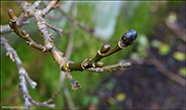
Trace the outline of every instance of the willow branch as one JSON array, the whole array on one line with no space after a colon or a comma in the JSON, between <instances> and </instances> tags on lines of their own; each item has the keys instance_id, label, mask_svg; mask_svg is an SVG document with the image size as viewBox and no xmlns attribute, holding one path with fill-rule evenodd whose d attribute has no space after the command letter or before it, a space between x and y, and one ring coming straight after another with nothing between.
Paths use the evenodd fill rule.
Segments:
<instances>
[{"instance_id":1,"label":"willow branch","mask_svg":"<svg viewBox=\"0 0 186 110\"><path fill-rule=\"evenodd\" d=\"M16 51L9 45L7 40L3 37L1 35L1 45L3 45L8 52L8 56L9 55L11 60L16 63L17 67L19 71L18 70L19 74L19 86L22 92L23 97L25 101L25 106L26 110L29 110L31 105L31 103L36 104L34 105L49 107L53 108L56 106L52 104L51 105L47 104L52 101L53 101L53 100L57 94L56 94L49 100L43 103L37 102L31 98L31 95L30 97L29 92L27 88L27 85L26 78L33 89L34 89L37 84L37 83L32 80L31 79L28 75L28 74L24 68L23 69L22 62L18 56Z\"/></svg>"},{"instance_id":2,"label":"willow branch","mask_svg":"<svg viewBox=\"0 0 186 110\"><path fill-rule=\"evenodd\" d=\"M9 9L8 13L11 21L9 23L10 28L11 26L12 31L14 31L17 35L26 40L26 43L31 46L37 49L41 50L45 50L45 47L39 44L38 44L32 40L30 36L28 35L30 34L26 34L28 33L24 30L23 30L20 32L19 30L16 21L17 23L17 18L14 13L12 9Z\"/></svg>"},{"instance_id":3,"label":"willow branch","mask_svg":"<svg viewBox=\"0 0 186 110\"><path fill-rule=\"evenodd\" d=\"M60 35L61 35L61 31L63 30L56 28L50 24L46 22L45 21L42 16L44 16L40 13L43 13L50 11L49 10L47 11L45 10L42 12L39 10L35 9L35 4L33 5L29 4L31 3L24 2L20 7L22 12L23 12L26 17L33 17L33 19L37 22L38 26L39 29L43 38L45 43L45 47L42 46L34 42L31 38L26 36L26 35L28 35L25 30L21 35L21 33L19 31L17 26L16 24L17 18L14 13L13 10L10 9L9 11L9 15L12 22L9 23L11 24L9 24L13 31L18 35L23 38L27 40L27 42L29 45L34 47L38 49L43 51L47 51L51 49L52 45L53 46L51 42L53 41L51 40L55 38L48 32L47 26L48 26L53 29ZM57 1L51 1L47 9L51 6L53 6L55 4L57 4ZM26 34L25 35L25 36L22 36L22 34ZM53 5L51 5L52 3ZM52 8L54 7L50 7ZM47 35L44 35L45 34Z\"/></svg>"},{"instance_id":4,"label":"willow branch","mask_svg":"<svg viewBox=\"0 0 186 110\"><path fill-rule=\"evenodd\" d=\"M16 23L19 28L23 26L24 25L29 24L29 21L27 21L28 18L23 15L25 14L22 13L19 18L18 18ZM9 25L1 25L1 29L0 33L1 35L12 32L12 30Z\"/></svg>"},{"instance_id":5,"label":"willow branch","mask_svg":"<svg viewBox=\"0 0 186 110\"><path fill-rule=\"evenodd\" d=\"M63 64L65 62L72 62L63 57L63 53L58 50L55 46L53 42L54 37L52 35L48 30L48 27L53 29L59 34L60 34L62 30L57 28L53 28L55 27L45 21L43 18L48 12L58 6L55 5L58 4L58 1L51 1L47 7L41 11L42 10L38 10L33 7L32 6L32 5L26 2L25 2L21 5L21 9L25 14L25 16L30 17L32 17L37 23L37 25L41 34L42 39L43 37L44 43L45 45L43 50L41 51L50 51L52 55L55 60L56 61L57 61L59 65ZM74 80L70 74L69 72L65 72L67 77L69 80L72 86L72 89L76 90L80 86L77 81L74 81ZM14 13L14 16L10 16L11 20L15 15Z\"/></svg>"},{"instance_id":6,"label":"willow branch","mask_svg":"<svg viewBox=\"0 0 186 110\"><path fill-rule=\"evenodd\" d=\"M31 17L37 22L42 24L43 23L45 24L46 23L46 25L55 31L61 36L61 34L62 30L58 28L56 28L50 24L45 21L43 18L48 13L53 9L58 7L58 1L51 1L47 7L42 10L39 10L34 7L36 6L34 6L29 3L25 2L23 4L22 3L20 7L22 12L24 13L26 17ZM41 28L43 28L42 26Z\"/></svg>"},{"instance_id":7,"label":"willow branch","mask_svg":"<svg viewBox=\"0 0 186 110\"><path fill-rule=\"evenodd\" d=\"M24 76L27 80L33 89L34 89L37 84L37 83L32 80L28 75L28 74L24 68L23 69L22 62L18 56L16 51L8 44L8 40L7 40L3 37L1 35L1 45L3 45L7 51L7 55L9 55L10 59L14 62L15 62L19 70L19 74Z\"/></svg>"},{"instance_id":8,"label":"willow branch","mask_svg":"<svg viewBox=\"0 0 186 110\"><path fill-rule=\"evenodd\" d=\"M112 49L111 48L109 44L106 44L102 46L100 50L99 49L95 57L90 59L85 59L83 62L79 63L72 63L68 64L67 68L69 68L66 70L74 71L72 70L77 70L82 71L89 68L94 67L94 68L99 67L103 67L103 62L101 61L100 60L105 57L109 56L121 50L126 48L130 45L131 45L136 41L137 37L137 32L135 30L131 29L132 30L127 30L123 35L121 39L119 41L117 45L117 46Z\"/></svg>"},{"instance_id":9,"label":"willow branch","mask_svg":"<svg viewBox=\"0 0 186 110\"><path fill-rule=\"evenodd\" d=\"M76 71L81 71L86 70L90 68L102 68L99 70L112 70L115 68L124 67L126 67L122 65L122 63L114 65L112 65L104 67L102 66L104 65L102 61L99 61L103 58L111 55L120 50L121 50L134 43L137 37L137 32L134 30L129 30L125 32L120 40L117 45L117 46L112 49L110 49L110 45L108 44L104 45L98 52L94 58L89 59L85 59L83 62L79 63L73 63L75 62L69 60L65 57L63 56L63 52L59 51L55 45L54 46L53 39L54 38L52 35L48 30L48 28L51 28L59 31L55 31L58 33L62 31L63 30L58 30L58 28L55 28L44 20L43 17L46 15L42 13L46 13L46 14L52 9L56 7L54 6L59 2L57 1L51 1L49 5L43 10L39 10L35 9L32 5L26 2L25 2L20 6L22 11L26 17L32 17L36 22L42 37L44 41L44 48L42 45L42 51L50 52L55 61L60 65L60 70L64 72L66 76L69 80L72 86L72 89L75 90L82 86L78 85L78 81L74 81L73 77L71 76L70 72L75 70ZM28 35L25 30L20 33L16 24L16 17L12 10L10 10L9 13L10 18L12 22L11 21L10 25L14 32L23 38L27 40L28 40L27 37L25 38L26 35ZM76 20L72 20L74 24L76 24ZM34 43L30 43L31 46ZM49 9L50 6L51 9Z\"/></svg>"},{"instance_id":10,"label":"willow branch","mask_svg":"<svg viewBox=\"0 0 186 110\"><path fill-rule=\"evenodd\" d=\"M25 16L24 13L21 13L21 14L18 19L16 23L17 23L17 25L19 28L23 26L24 25L29 24L29 21L27 21L28 17ZM1 35L12 32L12 30L9 25L1 25L1 29L0 33ZM34 1L33 7L36 8L38 7L41 2L40 0L39 0L35 2Z\"/></svg>"}]
</instances>

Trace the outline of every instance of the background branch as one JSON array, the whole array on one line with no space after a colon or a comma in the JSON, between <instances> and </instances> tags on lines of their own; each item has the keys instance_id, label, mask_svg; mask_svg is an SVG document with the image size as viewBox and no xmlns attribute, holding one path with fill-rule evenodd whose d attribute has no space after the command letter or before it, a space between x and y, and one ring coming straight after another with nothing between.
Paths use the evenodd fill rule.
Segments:
<instances>
[{"instance_id":1,"label":"background branch","mask_svg":"<svg viewBox=\"0 0 186 110\"><path fill-rule=\"evenodd\" d=\"M183 78L177 75L171 71L165 68L163 64L158 60L157 61L157 57L156 59L152 52L148 49L148 54L153 58L150 58L150 60L154 65L157 69L157 70L161 71L159 72L173 80L185 88L186 86L186 80Z\"/></svg>"},{"instance_id":2,"label":"background branch","mask_svg":"<svg viewBox=\"0 0 186 110\"><path fill-rule=\"evenodd\" d=\"M78 21L74 18L69 15L67 11L66 13L63 8L61 7L63 6L59 6L59 9L67 20L69 22L72 24L74 23L84 30L85 31L90 34L95 38L103 42L108 42L108 40L105 40L100 37L97 36L93 34L94 30L87 27L82 23Z\"/></svg>"}]
</instances>

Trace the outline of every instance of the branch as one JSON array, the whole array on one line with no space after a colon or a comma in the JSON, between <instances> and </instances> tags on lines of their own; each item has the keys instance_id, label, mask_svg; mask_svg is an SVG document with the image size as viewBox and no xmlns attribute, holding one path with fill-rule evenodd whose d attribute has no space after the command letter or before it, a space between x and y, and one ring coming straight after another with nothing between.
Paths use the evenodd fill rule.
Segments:
<instances>
[{"instance_id":1,"label":"branch","mask_svg":"<svg viewBox=\"0 0 186 110\"><path fill-rule=\"evenodd\" d=\"M52 28L53 29L59 34L62 30L58 29L46 22L43 18L46 15L42 13L46 13L47 14L51 9L55 8L55 5L58 4L58 1L51 1L49 5L46 7L49 7L42 10L38 10L34 8L33 7L32 5L26 2L25 2L20 6L22 11L26 17L32 17L36 22L42 37L44 41L44 48L42 45L42 48L37 47L37 49L47 52L50 52L55 61L60 65L60 70L64 72L66 76L69 80L72 86L72 89L75 90L82 86L78 85L78 81L74 81L74 80L71 75L70 72L75 70L76 71L81 71L86 70L90 68L102 68L99 70L112 70L116 68L123 67L129 67L130 65L128 64L127 66L123 66L123 63L108 66L104 67L102 66L104 65L102 61L99 61L103 58L111 55L118 51L123 49L132 44L136 41L137 36L137 32L136 31L132 29L125 32L115 48L111 49L109 44L106 44L100 49L95 57L90 59L85 59L83 62L79 63L73 63L75 62L69 60L65 57L63 56L63 52L59 51L55 45L54 46L53 39L54 38L52 35L48 30L48 28ZM10 20L12 21L10 24L10 25L14 32L24 39L28 40L25 36L29 35L23 30L20 35L20 33L16 24L16 18L17 18L12 10L9 11ZM36 48L37 44L30 43L30 45ZM74 25L76 24L76 21L72 20ZM28 38L31 39L29 36ZM90 69L90 70L94 71L91 69Z\"/></svg>"},{"instance_id":2,"label":"branch","mask_svg":"<svg viewBox=\"0 0 186 110\"><path fill-rule=\"evenodd\" d=\"M1 35L1 45L3 45L7 51L10 58L13 62L15 62L19 71L18 70L19 74L19 86L22 92L23 97L25 101L25 104L24 102L26 110L29 110L31 105L31 103L32 103L38 106L42 106L54 108L56 106L52 104L51 105L47 104L52 101L53 101L53 100L59 92L58 90L58 92L54 94L54 96L47 101L43 103L37 102L31 98L31 95L30 97L29 92L27 88L27 85L26 78L27 80L33 89L34 89L37 84L37 83L32 80L31 79L28 75L28 74L24 68L23 69L22 62L18 56L16 51L9 45L7 40L3 37Z\"/></svg>"},{"instance_id":3,"label":"branch","mask_svg":"<svg viewBox=\"0 0 186 110\"><path fill-rule=\"evenodd\" d=\"M18 56L16 51L8 44L8 40L1 36L1 45L3 45L7 51L7 54L5 55L9 55L10 59L14 62L15 62L19 70L19 75L24 76L27 80L33 89L34 89L37 84L37 83L32 80L28 75L28 74L24 68L23 69L22 62Z\"/></svg>"},{"instance_id":4,"label":"branch","mask_svg":"<svg viewBox=\"0 0 186 110\"><path fill-rule=\"evenodd\" d=\"M24 25L29 24L29 21L27 21L28 18L24 16L23 12L17 20L17 25L19 28L23 26ZM0 33L1 35L12 32L12 30L9 25L1 25L1 29Z\"/></svg>"},{"instance_id":5,"label":"branch","mask_svg":"<svg viewBox=\"0 0 186 110\"><path fill-rule=\"evenodd\" d=\"M104 65L102 61L99 61L103 58L111 55L121 50L126 48L130 45L131 45L136 41L137 37L137 32L135 30L131 29L132 30L127 30L123 35L119 42L118 41L118 45L112 49L111 48L109 44L106 44L102 46L100 50L99 49L95 57L90 59L85 59L83 62L79 63L70 63L66 65L63 69L70 71L77 70L82 71L89 68L94 67L94 68L97 67L103 67L103 65Z\"/></svg>"},{"instance_id":6,"label":"branch","mask_svg":"<svg viewBox=\"0 0 186 110\"><path fill-rule=\"evenodd\" d=\"M47 6L47 7L42 10L42 13L43 17L51 11L51 10L56 8L59 7L59 3L58 5L59 0L52 0Z\"/></svg>"},{"instance_id":7,"label":"branch","mask_svg":"<svg viewBox=\"0 0 186 110\"><path fill-rule=\"evenodd\" d=\"M67 103L69 107L69 109L71 109L75 108L74 103L68 89L64 80L65 78L65 72L61 71L60 74L60 80L61 86L64 92L66 99L67 99ZM72 26L73 31L72 31L69 36L69 38L68 45L66 49L65 56L65 57L69 59L71 55L71 53L73 46L73 44L74 32L75 34L74 30L75 32L74 28Z\"/></svg>"},{"instance_id":8,"label":"branch","mask_svg":"<svg viewBox=\"0 0 186 110\"><path fill-rule=\"evenodd\" d=\"M100 73L101 73L105 71L110 71L111 72L117 69L118 68L128 68L132 65L131 64L130 62L120 62L120 63L113 65L106 66L101 68L89 68L86 70L95 72Z\"/></svg>"},{"instance_id":9,"label":"branch","mask_svg":"<svg viewBox=\"0 0 186 110\"><path fill-rule=\"evenodd\" d=\"M44 46L41 45L36 43L36 42L33 41L29 35L30 34L26 34L28 33L24 30L23 30L20 32L19 30L16 21L17 23L17 18L14 13L12 9L9 9L8 12L11 22L10 20L9 25L11 27L12 31L14 31L17 35L26 40L26 43L31 46L37 49L41 50L45 50Z\"/></svg>"},{"instance_id":10,"label":"branch","mask_svg":"<svg viewBox=\"0 0 186 110\"><path fill-rule=\"evenodd\" d=\"M168 17L168 18L165 22L166 26L176 35L182 40L185 42L186 42L186 38L185 34L178 26L178 24L176 20L172 19L170 18L172 17ZM170 15L169 14L169 16L170 16Z\"/></svg>"},{"instance_id":11,"label":"branch","mask_svg":"<svg viewBox=\"0 0 186 110\"><path fill-rule=\"evenodd\" d=\"M73 100L66 85L65 80L64 82L65 76L65 74L62 70L60 73L60 79L61 89L63 89L63 91L67 100L67 103L69 107L69 109L71 109L75 108Z\"/></svg>"},{"instance_id":12,"label":"branch","mask_svg":"<svg viewBox=\"0 0 186 110\"><path fill-rule=\"evenodd\" d=\"M32 5L26 2L25 2L20 6L23 13L24 12L26 17L31 17L36 21L42 37L44 41L45 45L44 47L34 42L27 33L27 32L23 30L21 33L20 33L16 24L17 18L13 11L13 10L10 9L8 13L11 21L13 21L9 24L13 31L22 38L26 40L29 45L36 48L37 49L44 51L42 52L50 51L53 57L58 63L60 65L65 61L70 62L72 62L63 57L63 53L58 50L53 43L53 38L54 38L50 32L49 32L47 27L49 27L53 29L58 33L61 33L62 30L57 28L55 28L44 20L42 15L40 13L42 12L39 10L37 10L32 7ZM77 81L74 81L74 80L70 74L71 73L66 72L66 75L70 82L71 82L72 88L72 89L76 90L78 86L79 87L81 86L79 85L78 85ZM58 1L51 1L49 5L47 7L49 8L46 8L49 11L44 10L45 11L41 13L44 13L50 11L49 7L53 8L51 4L57 4Z\"/></svg>"},{"instance_id":13,"label":"branch","mask_svg":"<svg viewBox=\"0 0 186 110\"><path fill-rule=\"evenodd\" d=\"M41 0L36 0L38 1L34 2L33 6L32 4L33 8L38 8L41 2Z\"/></svg>"},{"instance_id":14,"label":"branch","mask_svg":"<svg viewBox=\"0 0 186 110\"><path fill-rule=\"evenodd\" d=\"M17 25L19 28L23 26L24 25L29 24L29 21L26 20L30 17L27 17L23 14L25 13L21 13L21 14L17 20ZM1 25L1 29L0 33L1 35L12 32L12 30L9 25ZM35 2L34 1L33 7L36 8L38 7L41 2L40 0L39 0Z\"/></svg>"}]
</instances>

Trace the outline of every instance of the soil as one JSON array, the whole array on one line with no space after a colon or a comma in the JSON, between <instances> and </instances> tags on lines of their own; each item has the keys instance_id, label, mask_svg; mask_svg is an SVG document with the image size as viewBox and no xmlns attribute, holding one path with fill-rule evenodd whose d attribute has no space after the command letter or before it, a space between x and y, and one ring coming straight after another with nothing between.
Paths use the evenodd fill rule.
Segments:
<instances>
[{"instance_id":1,"label":"soil","mask_svg":"<svg viewBox=\"0 0 186 110\"><path fill-rule=\"evenodd\" d=\"M124 93L126 97L126 99L122 102L117 102L117 106L122 109L122 108L135 109L181 109L185 108L185 97L186 91L185 93L185 88L180 85L174 81L165 76L156 69L154 65L150 64L141 64L143 65L136 64L132 64L134 65L125 71L118 70L114 72L114 73L102 82L102 84L106 83L111 79L115 79L116 83L115 81L114 87L112 90L108 90L108 89L103 91L99 90L95 93L100 97L101 101L101 102L98 106L98 108L110 108L110 104L108 102L108 98L110 97L114 97L119 93ZM179 68L178 65L177 67L175 62L175 67ZM160 59L165 61L168 59ZM182 64L177 64L180 65Z\"/></svg>"}]
</instances>

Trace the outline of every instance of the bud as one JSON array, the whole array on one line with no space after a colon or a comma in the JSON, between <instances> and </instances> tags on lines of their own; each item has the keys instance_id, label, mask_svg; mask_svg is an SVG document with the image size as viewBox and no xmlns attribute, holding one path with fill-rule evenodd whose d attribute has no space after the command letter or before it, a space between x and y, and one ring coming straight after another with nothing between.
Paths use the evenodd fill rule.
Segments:
<instances>
[{"instance_id":1,"label":"bud","mask_svg":"<svg viewBox=\"0 0 186 110\"><path fill-rule=\"evenodd\" d=\"M8 10L8 14L9 16L11 21L14 22L18 19L17 18L13 10L11 9Z\"/></svg>"},{"instance_id":2,"label":"bud","mask_svg":"<svg viewBox=\"0 0 186 110\"><path fill-rule=\"evenodd\" d=\"M107 53L111 48L112 47L108 44L105 44L101 47L100 52L103 53Z\"/></svg>"},{"instance_id":3,"label":"bud","mask_svg":"<svg viewBox=\"0 0 186 110\"><path fill-rule=\"evenodd\" d=\"M119 42L118 43L120 48L124 48L132 44L136 41L137 37L137 31L132 29L127 31L126 31L123 35Z\"/></svg>"},{"instance_id":4,"label":"bud","mask_svg":"<svg viewBox=\"0 0 186 110\"><path fill-rule=\"evenodd\" d=\"M101 61L97 61L99 62L96 62L95 66L98 67L103 67L104 65L105 64Z\"/></svg>"},{"instance_id":5,"label":"bud","mask_svg":"<svg viewBox=\"0 0 186 110\"><path fill-rule=\"evenodd\" d=\"M21 32L25 37L27 34L28 33L24 30L22 30Z\"/></svg>"}]
</instances>

